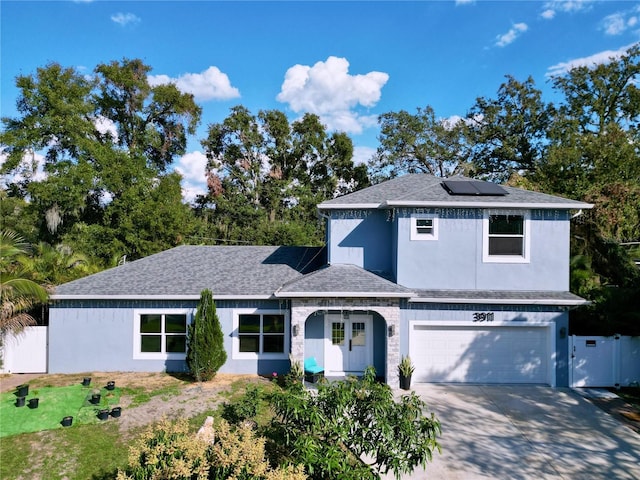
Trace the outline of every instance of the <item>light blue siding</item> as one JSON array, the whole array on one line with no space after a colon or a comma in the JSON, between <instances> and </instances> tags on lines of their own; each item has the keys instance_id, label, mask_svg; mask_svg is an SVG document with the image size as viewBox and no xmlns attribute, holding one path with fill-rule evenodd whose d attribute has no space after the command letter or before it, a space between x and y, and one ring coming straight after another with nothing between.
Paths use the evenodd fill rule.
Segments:
<instances>
[{"instance_id":1,"label":"light blue siding","mask_svg":"<svg viewBox=\"0 0 640 480\"><path fill-rule=\"evenodd\" d=\"M194 313L197 307L197 301L188 302L160 301L155 302L135 301L59 301L50 308L49 345L49 373L73 373L93 371L113 371L182 372L187 370L185 360L158 360L134 359L134 319L136 309L157 309L159 313L164 309L180 308L189 310ZM220 370L221 373L263 374L268 375L274 372L280 374L288 372L290 364L288 359L234 359L232 349L233 325L233 311L237 308L253 308L288 311L288 306L279 301L271 302L263 301L236 302L218 301L217 312L224 335L224 346L227 353L227 361Z\"/></svg>"},{"instance_id":2,"label":"light blue siding","mask_svg":"<svg viewBox=\"0 0 640 480\"><path fill-rule=\"evenodd\" d=\"M391 272L393 259L391 253L393 246L392 229L393 223L387 219L388 212L382 211L359 211L357 212L343 212L333 213L330 221L329 240L330 247L328 251L330 264L352 264L374 272Z\"/></svg>"},{"instance_id":3,"label":"light blue siding","mask_svg":"<svg viewBox=\"0 0 640 480\"><path fill-rule=\"evenodd\" d=\"M410 241L410 212L399 212L398 246L398 283L411 288L434 289L524 290L551 290L568 291L569 275L568 265L569 253L569 223L564 212L557 216L550 214L545 218L544 213L532 214L530 236L527 240L530 244L530 259L528 263L484 263L483 258L483 212L479 210L435 210L439 216L438 241Z\"/></svg>"},{"instance_id":4,"label":"light blue siding","mask_svg":"<svg viewBox=\"0 0 640 480\"><path fill-rule=\"evenodd\" d=\"M305 339L304 346L305 352L304 354L305 358L315 357L317 365L324 366L324 344L325 340L324 323L324 315L316 314L309 317L306 322L305 329Z\"/></svg>"}]
</instances>

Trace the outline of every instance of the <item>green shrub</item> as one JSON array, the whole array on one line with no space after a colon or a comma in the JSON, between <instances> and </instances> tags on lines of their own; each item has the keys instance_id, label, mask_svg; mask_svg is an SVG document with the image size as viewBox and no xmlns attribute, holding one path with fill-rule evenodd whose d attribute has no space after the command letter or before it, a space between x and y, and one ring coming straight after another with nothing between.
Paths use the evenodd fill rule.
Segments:
<instances>
[{"instance_id":1,"label":"green shrub","mask_svg":"<svg viewBox=\"0 0 640 480\"><path fill-rule=\"evenodd\" d=\"M200 436L191 431L186 420L170 422L165 419L158 424L150 427L135 441L129 452L129 465L127 469L118 471L117 480L151 480L162 479L185 480L306 480L303 467L290 465L272 468L265 457L265 439L257 436L249 424L245 423L237 427L232 426L224 420L219 421L209 436ZM212 444L207 439L213 438Z\"/></svg>"},{"instance_id":2,"label":"green shrub","mask_svg":"<svg viewBox=\"0 0 640 480\"><path fill-rule=\"evenodd\" d=\"M137 438L129 451L128 469L118 472L117 480L136 480L159 479L190 480L207 480L209 476L210 464L209 459L211 446L191 432L186 420L173 422L163 419L159 424L151 426Z\"/></svg>"},{"instance_id":3,"label":"green shrub","mask_svg":"<svg viewBox=\"0 0 640 480\"><path fill-rule=\"evenodd\" d=\"M335 479L348 480L374 479L391 471L398 478L403 474L412 472L419 465L424 467L431 460L433 451L441 449L436 438L440 431L440 425L433 414L426 416L426 404L415 394L404 395L397 402L389 386L376 382L374 368L369 368L362 379L351 377L344 381L328 383L319 383L317 392L313 394L299 385L293 385L285 391L274 393L271 400L275 415L266 434L270 441L268 448L274 462L303 463L310 478L321 480ZM370 458L369 464L364 462L363 458Z\"/></svg>"},{"instance_id":4,"label":"green shrub","mask_svg":"<svg viewBox=\"0 0 640 480\"><path fill-rule=\"evenodd\" d=\"M188 329L187 348L187 365L192 376L198 381L207 381L212 379L222 365L226 362L227 356L224 346L222 329L216 311L216 306L211 291L207 289L202 291L196 314Z\"/></svg>"}]
</instances>

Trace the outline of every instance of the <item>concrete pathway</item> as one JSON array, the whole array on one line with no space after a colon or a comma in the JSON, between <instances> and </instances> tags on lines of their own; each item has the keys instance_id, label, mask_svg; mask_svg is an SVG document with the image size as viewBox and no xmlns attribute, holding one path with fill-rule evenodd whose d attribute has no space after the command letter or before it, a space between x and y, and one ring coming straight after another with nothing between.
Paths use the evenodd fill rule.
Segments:
<instances>
[{"instance_id":1,"label":"concrete pathway","mask_svg":"<svg viewBox=\"0 0 640 480\"><path fill-rule=\"evenodd\" d=\"M556 479L573 480L590 479L640 479L640 435L570 389L555 389L538 386L464 386L425 384L415 386L415 392L423 398L442 423L441 454L435 454L433 462L424 470L419 469L402 479L441 479L454 480L497 479L521 480ZM392 474L384 479L393 479Z\"/></svg>"}]
</instances>

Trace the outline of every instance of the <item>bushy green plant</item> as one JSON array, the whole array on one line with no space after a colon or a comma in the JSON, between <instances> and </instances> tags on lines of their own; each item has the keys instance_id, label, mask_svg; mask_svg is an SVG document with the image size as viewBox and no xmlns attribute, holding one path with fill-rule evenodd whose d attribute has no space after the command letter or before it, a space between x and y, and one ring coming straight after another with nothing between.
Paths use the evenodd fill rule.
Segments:
<instances>
[{"instance_id":1,"label":"bushy green plant","mask_svg":"<svg viewBox=\"0 0 640 480\"><path fill-rule=\"evenodd\" d=\"M127 468L118 472L117 480L148 480L163 479L186 480L303 480L307 479L302 466L285 465L272 468L265 456L265 439L257 436L249 424L242 424L236 427L222 420L215 425L211 436L198 435L190 429L186 420L173 422L163 419L159 424L151 426L135 441L129 452L129 464Z\"/></svg>"},{"instance_id":2,"label":"bushy green plant","mask_svg":"<svg viewBox=\"0 0 640 480\"><path fill-rule=\"evenodd\" d=\"M279 463L286 461L303 464L311 479L329 479L358 480L379 478L380 474L391 472L398 478L403 474L412 472L417 466L424 466L431 460L433 451L441 449L436 437L440 432L440 424L433 414L426 416L426 404L415 394L404 395L397 402L390 387L376 381L375 370L369 367L362 379L351 377L345 381L318 384L317 392L312 394L300 385L293 386L284 391L275 393L271 399L275 414L267 434L270 441L269 450ZM370 463L364 463L363 458L370 458Z\"/></svg>"},{"instance_id":3,"label":"bushy green plant","mask_svg":"<svg viewBox=\"0 0 640 480\"><path fill-rule=\"evenodd\" d=\"M205 480L209 478L210 463L209 459L211 446L191 432L187 420L173 422L163 419L159 424L150 426L136 440L129 450L128 466L124 471L120 470L117 476L117 480L173 479L178 480Z\"/></svg>"},{"instance_id":4,"label":"bushy green plant","mask_svg":"<svg viewBox=\"0 0 640 480\"><path fill-rule=\"evenodd\" d=\"M261 391L256 387L248 387L246 392L241 398L234 402L229 403L225 402L222 407L222 417L229 422L233 424L237 424L248 419L253 419L258 413L259 407L261 400Z\"/></svg>"},{"instance_id":5,"label":"bushy green plant","mask_svg":"<svg viewBox=\"0 0 640 480\"><path fill-rule=\"evenodd\" d=\"M224 349L223 335L212 294L210 290L206 289L201 292L201 296L195 316L188 329L187 346L187 365L192 376L198 381L207 381L212 379L220 368L226 361L227 355Z\"/></svg>"}]
</instances>

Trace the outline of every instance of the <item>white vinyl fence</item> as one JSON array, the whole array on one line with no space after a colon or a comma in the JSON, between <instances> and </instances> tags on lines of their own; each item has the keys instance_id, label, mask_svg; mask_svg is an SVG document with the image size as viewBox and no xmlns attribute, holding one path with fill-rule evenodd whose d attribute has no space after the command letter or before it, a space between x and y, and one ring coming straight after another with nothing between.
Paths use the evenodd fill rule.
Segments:
<instances>
[{"instance_id":1,"label":"white vinyl fence","mask_svg":"<svg viewBox=\"0 0 640 480\"><path fill-rule=\"evenodd\" d=\"M610 337L592 336L573 336L569 337L570 359L570 387L622 387L640 384L640 337L636 337L615 335Z\"/></svg>"},{"instance_id":2,"label":"white vinyl fence","mask_svg":"<svg viewBox=\"0 0 640 480\"><path fill-rule=\"evenodd\" d=\"M6 334L2 339L2 346L0 352L3 361L0 370L5 373L47 373L47 350L48 338L47 331L48 327L44 326L34 326L32 327L27 327L21 332L17 334Z\"/></svg>"}]
</instances>

